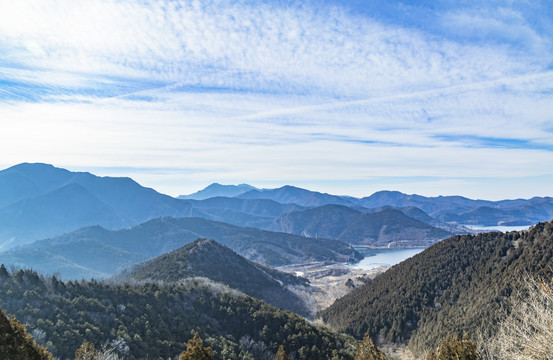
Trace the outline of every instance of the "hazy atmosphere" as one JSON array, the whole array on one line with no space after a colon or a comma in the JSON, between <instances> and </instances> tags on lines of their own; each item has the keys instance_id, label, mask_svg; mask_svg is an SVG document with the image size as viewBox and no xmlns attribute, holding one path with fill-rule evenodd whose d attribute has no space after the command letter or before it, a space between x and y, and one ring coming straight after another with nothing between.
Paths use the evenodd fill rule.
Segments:
<instances>
[{"instance_id":1,"label":"hazy atmosphere","mask_svg":"<svg viewBox=\"0 0 553 360\"><path fill-rule=\"evenodd\" d=\"M305 0L0 0L0 359L79 360L552 360L553 334L553 0Z\"/></svg>"},{"instance_id":2,"label":"hazy atmosphere","mask_svg":"<svg viewBox=\"0 0 553 360\"><path fill-rule=\"evenodd\" d=\"M129 176L146 186L171 195L190 194L213 182L228 184L247 183L260 187L276 187L289 184L329 193L363 196L385 189L432 196L456 194L474 198L496 199L553 195L553 21L551 1L510 1L460 2L452 1L262 1L1 1L0 6L0 167L5 168L23 162L42 162L76 171L89 171L98 175Z\"/></svg>"}]
</instances>

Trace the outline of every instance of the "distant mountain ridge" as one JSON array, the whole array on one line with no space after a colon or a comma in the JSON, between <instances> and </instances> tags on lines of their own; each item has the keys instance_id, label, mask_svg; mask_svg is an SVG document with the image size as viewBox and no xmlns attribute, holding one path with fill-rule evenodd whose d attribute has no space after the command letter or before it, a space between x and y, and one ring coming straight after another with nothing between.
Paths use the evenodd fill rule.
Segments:
<instances>
[{"instance_id":1,"label":"distant mountain ridge","mask_svg":"<svg viewBox=\"0 0 553 360\"><path fill-rule=\"evenodd\" d=\"M59 273L63 279L104 278L135 264L176 249L199 238L209 238L214 239L250 260L271 266L278 266L315 261L344 262L360 260L362 256L345 243L330 239L313 239L289 234L277 233L251 228L245 228L201 218L178 218L165 217L154 219L128 229L116 230L108 230L99 226L88 227L52 238L0 252L0 263L9 264L19 267L30 268L48 274Z\"/></svg>"},{"instance_id":2,"label":"distant mountain ridge","mask_svg":"<svg viewBox=\"0 0 553 360\"><path fill-rule=\"evenodd\" d=\"M332 204L351 206L355 204L342 197L308 190L292 186L287 185L277 189L251 190L240 195L237 196L244 199L270 199L285 204L289 204L291 203L306 207L314 207Z\"/></svg>"},{"instance_id":3,"label":"distant mountain ridge","mask_svg":"<svg viewBox=\"0 0 553 360\"><path fill-rule=\"evenodd\" d=\"M280 188L274 189L251 190L236 197L247 199L269 199L285 204L293 203L306 207L316 207L326 205L342 205L352 207L361 207L369 209L388 207L402 208L413 207L419 208L438 222L465 225L496 226L501 225L511 226L530 225L543 221L547 221L553 218L553 197L535 197L531 199L520 199L495 201L470 199L460 196L447 196L427 197L415 194L410 195L395 191L379 191L367 197L359 198L348 196L338 196L316 192L290 186L284 186Z\"/></svg>"},{"instance_id":4,"label":"distant mountain ridge","mask_svg":"<svg viewBox=\"0 0 553 360\"><path fill-rule=\"evenodd\" d=\"M456 224L466 224L483 226L510 225L528 225L553 218L553 197L497 201L473 200L457 196L428 198L417 195L408 195L397 192L383 191L361 199L351 197L330 195L286 185L277 189L256 189L246 184L236 186L213 184L195 194L200 197L223 194L230 195L238 192L238 196L216 196L201 200L172 198L140 185L129 178L100 177L84 172L73 172L50 165L25 163L0 171L0 251L41 239L50 238L85 227L97 225L113 230L128 228L159 217L196 217L223 222L243 227L290 232L285 228L295 226L294 233L314 237L331 234L336 239L354 243L359 234L375 239L374 235L366 235L379 225L371 222L377 217L366 215L362 217L367 221L355 221L355 230L350 227L346 233L352 236L351 240L337 230L330 232L325 230L332 221L331 212L326 209L312 210L323 206L334 205L344 206L365 214L380 212L389 207L398 209L407 216L431 226L455 234L466 233L467 229L459 228ZM398 215L393 218L403 223L388 223L382 235L390 234L391 229L395 227L395 233L405 240L413 239L417 241L426 234L414 228L402 225L413 222ZM309 221L309 228L298 229L299 222L284 224L283 219L297 219L299 214L289 215L303 211L328 217ZM441 236L433 230L432 241ZM397 241L397 237L389 237L392 241ZM379 239L378 244L387 244ZM405 246L413 246L405 241Z\"/></svg>"},{"instance_id":5,"label":"distant mountain ridge","mask_svg":"<svg viewBox=\"0 0 553 360\"><path fill-rule=\"evenodd\" d=\"M225 222L240 226L254 227L261 229L269 229L274 219L284 213L307 209L296 204L284 204L268 199L250 199L232 198L219 196L202 200L184 200L198 211L204 214L213 220Z\"/></svg>"},{"instance_id":6,"label":"distant mountain ridge","mask_svg":"<svg viewBox=\"0 0 553 360\"><path fill-rule=\"evenodd\" d=\"M427 197L416 195L409 195L394 191L380 191L370 196L359 199L358 204L364 207L371 208L384 206L403 207L411 206L419 208L432 217L443 222L454 222L460 224L489 226L504 225L530 225L542 221L547 221L553 218L553 197L536 197L528 200L522 199L495 201L469 199L461 196L449 196Z\"/></svg>"},{"instance_id":7,"label":"distant mountain ridge","mask_svg":"<svg viewBox=\"0 0 553 360\"><path fill-rule=\"evenodd\" d=\"M176 282L185 278L205 277L211 280L222 283L230 287L284 309L288 309L304 316L309 315L309 310L302 299L288 289L289 286L298 286L303 287L308 285L308 280L281 272L250 261L214 240L199 239L182 247L148 261L145 263L136 265L133 269L126 271L116 277L119 280L158 281Z\"/></svg>"},{"instance_id":8,"label":"distant mountain ridge","mask_svg":"<svg viewBox=\"0 0 553 360\"><path fill-rule=\"evenodd\" d=\"M320 237L337 239L355 245L386 246L428 246L439 240L453 235L445 230L436 228L406 215L400 210L389 208L374 212L364 213L342 205L326 205L311 209L286 213L277 218L270 229L274 231L278 231L311 237Z\"/></svg>"},{"instance_id":9,"label":"distant mountain ridge","mask_svg":"<svg viewBox=\"0 0 553 360\"><path fill-rule=\"evenodd\" d=\"M192 194L186 195L181 195L177 198L181 199L204 200L209 198L218 197L234 197L244 193L251 190L258 189L255 187L247 184L231 185L224 185L217 183L212 183L212 184L203 189Z\"/></svg>"},{"instance_id":10,"label":"distant mountain ridge","mask_svg":"<svg viewBox=\"0 0 553 360\"><path fill-rule=\"evenodd\" d=\"M200 192L205 196L211 194L238 190L243 191L250 190L235 197L213 197L201 200L183 199L176 199L141 186L129 178L98 177L89 173L69 171L45 164L31 164L25 163L0 171L0 228L0 251L36 240L53 237L85 227L98 225L113 230L131 227L152 219L165 216L180 217L196 217L261 229L270 229L275 220L281 215L331 203L336 203L352 207L359 207L349 200L336 196L314 192L290 186L272 190L251 189L250 185L230 186L214 184ZM357 223L363 228L371 224Z\"/></svg>"},{"instance_id":11,"label":"distant mountain ridge","mask_svg":"<svg viewBox=\"0 0 553 360\"><path fill-rule=\"evenodd\" d=\"M0 249L4 249L77 229L85 226L98 225L113 229L129 227L156 217L165 216L192 216L204 215L197 212L187 203L144 187L129 178L99 177L85 172L72 172L49 165L25 163L0 171Z\"/></svg>"}]
</instances>

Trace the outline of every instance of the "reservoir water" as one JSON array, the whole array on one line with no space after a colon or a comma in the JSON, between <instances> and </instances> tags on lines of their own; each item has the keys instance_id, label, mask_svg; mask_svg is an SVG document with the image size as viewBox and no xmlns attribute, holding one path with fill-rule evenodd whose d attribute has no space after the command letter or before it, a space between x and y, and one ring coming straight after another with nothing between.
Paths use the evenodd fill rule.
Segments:
<instances>
[{"instance_id":1,"label":"reservoir water","mask_svg":"<svg viewBox=\"0 0 553 360\"><path fill-rule=\"evenodd\" d=\"M353 269L370 270L383 266L389 267L399 263L423 251L426 248L381 248L353 247L365 257L360 262L349 266ZM486 226L462 225L478 232L503 231L502 232L525 230L529 228L529 226Z\"/></svg>"},{"instance_id":2,"label":"reservoir water","mask_svg":"<svg viewBox=\"0 0 553 360\"><path fill-rule=\"evenodd\" d=\"M517 226L491 226L471 225L461 225L467 227L472 230L474 230L478 232L491 232L495 231L506 232L514 231L527 230L530 226L531 225Z\"/></svg>"},{"instance_id":3,"label":"reservoir water","mask_svg":"<svg viewBox=\"0 0 553 360\"><path fill-rule=\"evenodd\" d=\"M378 248L378 249L363 247L353 247L365 257L358 263L351 265L352 270L353 269L371 270L382 266L389 267L399 263L423 251L426 248Z\"/></svg>"}]
</instances>

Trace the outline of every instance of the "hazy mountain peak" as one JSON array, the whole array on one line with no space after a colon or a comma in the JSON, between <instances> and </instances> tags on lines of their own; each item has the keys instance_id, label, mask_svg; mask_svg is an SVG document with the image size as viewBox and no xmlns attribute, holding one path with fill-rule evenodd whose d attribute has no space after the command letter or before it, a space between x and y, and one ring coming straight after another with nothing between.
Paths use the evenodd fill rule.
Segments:
<instances>
[{"instance_id":1,"label":"hazy mountain peak","mask_svg":"<svg viewBox=\"0 0 553 360\"><path fill-rule=\"evenodd\" d=\"M189 204L180 201L151 189L143 187L129 177L99 177L87 172L73 172L44 163L23 163L4 170L0 172L0 241L15 240L10 242L11 246L19 245L34 240L50 237L86 226L98 224L110 228L120 228L138 224L152 218L165 215L180 216L193 214Z\"/></svg>"},{"instance_id":2,"label":"hazy mountain peak","mask_svg":"<svg viewBox=\"0 0 553 360\"><path fill-rule=\"evenodd\" d=\"M355 205L342 197L308 190L290 185L286 185L279 188L273 189L262 189L264 190L254 189L237 196L246 199L269 199L284 204L293 203L302 206L321 206L329 204L333 204L350 206Z\"/></svg>"},{"instance_id":3,"label":"hazy mountain peak","mask_svg":"<svg viewBox=\"0 0 553 360\"><path fill-rule=\"evenodd\" d=\"M62 186L71 178L72 174L70 171L52 166L54 165L40 163L22 163L0 171L0 183L4 194L11 193L10 196L14 201L27 197L36 196Z\"/></svg>"},{"instance_id":4,"label":"hazy mountain peak","mask_svg":"<svg viewBox=\"0 0 553 360\"><path fill-rule=\"evenodd\" d=\"M214 249L226 249L230 250L223 245L218 243L214 239L200 238L185 246L180 249L187 250L189 254L197 251L200 252L211 251ZM177 251L179 250L174 250Z\"/></svg>"},{"instance_id":5,"label":"hazy mountain peak","mask_svg":"<svg viewBox=\"0 0 553 360\"><path fill-rule=\"evenodd\" d=\"M186 195L182 195L177 198L182 199L202 200L214 197L233 197L237 196L246 192L257 188L253 186L244 183L237 185L224 185L217 183L213 183L205 188L192 194Z\"/></svg>"},{"instance_id":6,"label":"hazy mountain peak","mask_svg":"<svg viewBox=\"0 0 553 360\"><path fill-rule=\"evenodd\" d=\"M18 164L4 170L2 171L26 171L35 169L46 170L50 170L63 171L67 172L69 171L61 168L58 168L51 164L43 163L36 163L24 162L19 164Z\"/></svg>"},{"instance_id":7,"label":"hazy mountain peak","mask_svg":"<svg viewBox=\"0 0 553 360\"><path fill-rule=\"evenodd\" d=\"M389 194L398 195L407 195L403 193L395 190L381 190L376 192L372 195L391 195Z\"/></svg>"}]
</instances>

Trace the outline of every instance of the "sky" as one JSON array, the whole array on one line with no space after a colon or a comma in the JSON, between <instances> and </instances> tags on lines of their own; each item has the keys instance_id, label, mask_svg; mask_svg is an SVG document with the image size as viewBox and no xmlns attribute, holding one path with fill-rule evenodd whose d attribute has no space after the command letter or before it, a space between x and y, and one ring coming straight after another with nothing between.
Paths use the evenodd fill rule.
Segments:
<instances>
[{"instance_id":1,"label":"sky","mask_svg":"<svg viewBox=\"0 0 553 360\"><path fill-rule=\"evenodd\" d=\"M2 169L23 162L42 162L76 171L86 171L103 176L126 176L168 195L190 194L214 182L273 188L288 184L323 192L362 197L380 190L393 190L430 196L457 195L492 200L553 195L553 1L523 1L384 0L318 1L150 1L0 0L0 165Z\"/></svg>"}]
</instances>

